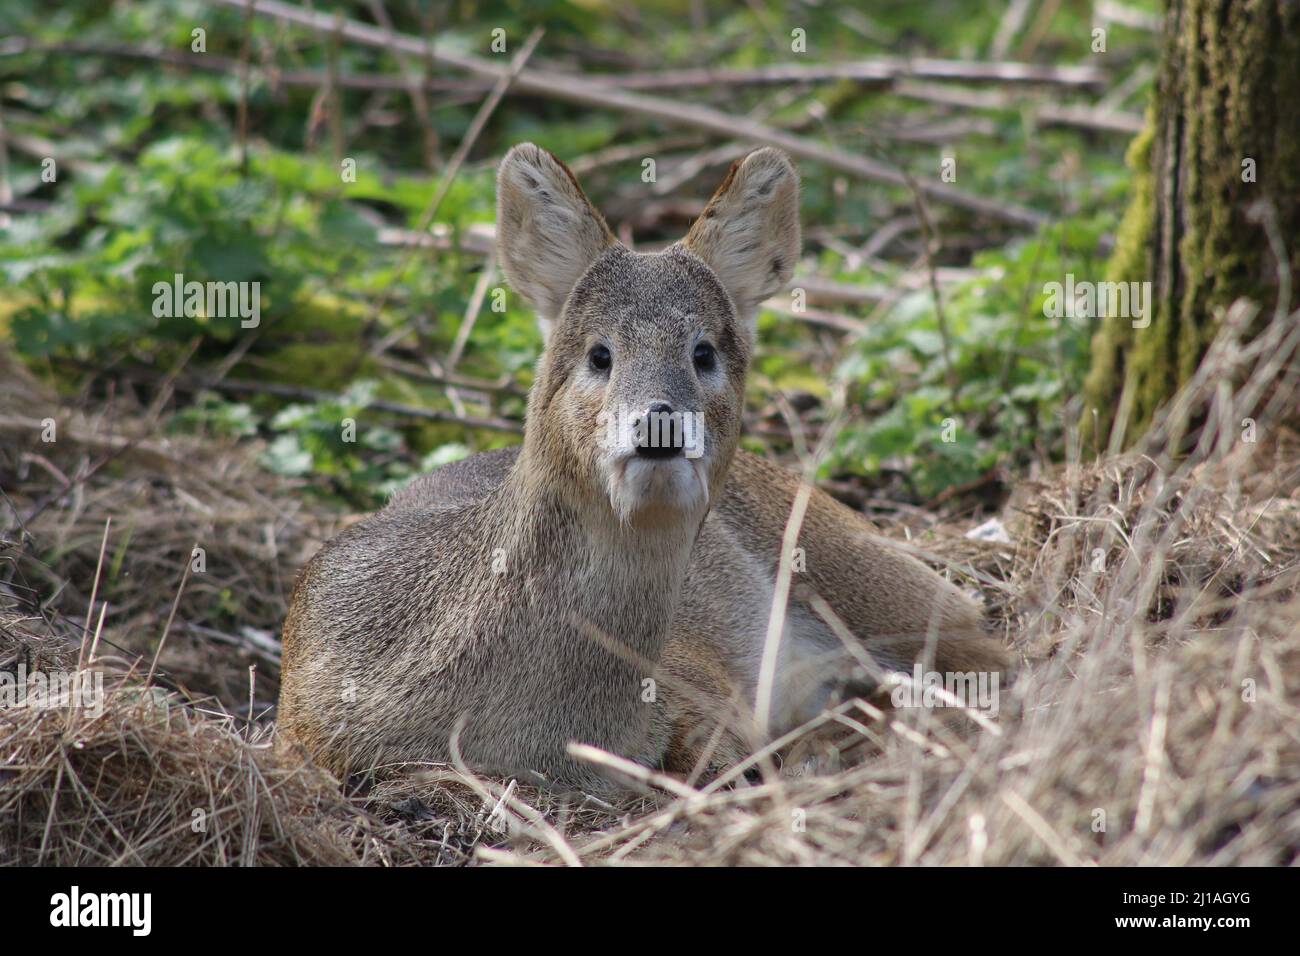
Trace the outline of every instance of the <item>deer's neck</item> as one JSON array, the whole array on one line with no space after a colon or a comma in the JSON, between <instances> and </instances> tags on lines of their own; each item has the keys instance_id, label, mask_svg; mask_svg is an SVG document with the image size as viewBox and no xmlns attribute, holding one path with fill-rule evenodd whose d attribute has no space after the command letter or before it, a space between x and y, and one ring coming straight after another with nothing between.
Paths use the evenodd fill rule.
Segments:
<instances>
[{"instance_id":1,"label":"deer's neck","mask_svg":"<svg viewBox=\"0 0 1300 956\"><path fill-rule=\"evenodd\" d=\"M574 629L601 643L602 635L617 642L638 657L656 664L668 634L703 514L658 516L656 521L622 524L604 494L593 494L570 476L550 468L526 446L502 490L498 506L507 510L508 548L548 591L535 597L554 604Z\"/></svg>"}]
</instances>

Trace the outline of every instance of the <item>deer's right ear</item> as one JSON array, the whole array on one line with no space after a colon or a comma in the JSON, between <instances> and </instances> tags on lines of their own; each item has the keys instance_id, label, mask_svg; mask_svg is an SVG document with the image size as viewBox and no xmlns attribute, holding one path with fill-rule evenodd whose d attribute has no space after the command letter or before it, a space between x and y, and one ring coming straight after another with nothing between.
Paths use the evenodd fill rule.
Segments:
<instances>
[{"instance_id":1,"label":"deer's right ear","mask_svg":"<svg viewBox=\"0 0 1300 956\"><path fill-rule=\"evenodd\" d=\"M497 249L502 268L511 286L535 305L544 331L559 316L568 295L591 264L615 240L601 215L592 206L571 171L551 153L529 142L514 146L501 161L497 178Z\"/></svg>"}]
</instances>

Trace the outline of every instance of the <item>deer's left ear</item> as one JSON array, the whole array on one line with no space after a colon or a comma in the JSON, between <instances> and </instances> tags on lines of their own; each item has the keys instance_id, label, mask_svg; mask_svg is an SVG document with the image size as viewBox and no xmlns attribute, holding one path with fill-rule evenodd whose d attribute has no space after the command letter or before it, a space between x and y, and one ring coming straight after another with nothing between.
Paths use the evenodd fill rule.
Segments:
<instances>
[{"instance_id":1,"label":"deer's left ear","mask_svg":"<svg viewBox=\"0 0 1300 956\"><path fill-rule=\"evenodd\" d=\"M705 261L713 270L732 299L742 322L752 335L759 303L782 289L791 279L800 253L799 178L792 163L783 151L765 146L733 164L727 176L681 245Z\"/></svg>"}]
</instances>

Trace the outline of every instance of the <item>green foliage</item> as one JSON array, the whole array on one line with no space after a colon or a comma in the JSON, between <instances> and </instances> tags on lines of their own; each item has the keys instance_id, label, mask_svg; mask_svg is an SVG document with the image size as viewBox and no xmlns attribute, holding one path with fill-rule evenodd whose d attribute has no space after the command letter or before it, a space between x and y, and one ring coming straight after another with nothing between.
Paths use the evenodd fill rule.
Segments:
<instances>
[{"instance_id":1,"label":"green foliage","mask_svg":"<svg viewBox=\"0 0 1300 956\"><path fill-rule=\"evenodd\" d=\"M1062 446L1062 401L1077 393L1087 368L1087 349L1092 330L1086 321L1044 316L1044 283L1060 280L1068 270L1095 276L1102 269L1099 261L1088 266L1111 216L1047 228L1033 239L976 255L973 265L983 273L942 295L949 347L930 290L910 292L885 319L868 327L840 364L836 376L848 386L849 405L862 415L845 429L823 473L875 474L885 467L906 471L917 493L928 498L943 489L972 480L997 465L1021 466L1034 451L1040 454Z\"/></svg>"},{"instance_id":2,"label":"green foliage","mask_svg":"<svg viewBox=\"0 0 1300 956\"><path fill-rule=\"evenodd\" d=\"M400 431L385 424L370 409L379 388L376 382L363 380L352 383L337 397L314 402L288 404L269 416L257 414L249 404L228 401L210 392L199 393L195 400L172 417L170 426L174 431L237 439L263 435L267 438L260 460L269 471L289 477L314 479L317 489L341 496L358 507L372 508L382 504L388 496L425 471L464 457L471 452L463 443L447 442L416 458Z\"/></svg>"},{"instance_id":3,"label":"green foliage","mask_svg":"<svg viewBox=\"0 0 1300 956\"><path fill-rule=\"evenodd\" d=\"M172 417L170 424L173 430L184 433L191 433L233 438L252 437L258 433L260 419L248 404L228 401L211 392L203 392L196 396L193 402L180 410Z\"/></svg>"},{"instance_id":4,"label":"green foliage","mask_svg":"<svg viewBox=\"0 0 1300 956\"><path fill-rule=\"evenodd\" d=\"M274 472L297 477L313 474L336 480L344 489L355 492L388 485L410 473L394 455L402 449L402 437L390 427L364 422L366 412L374 398L377 386L375 382L359 381L350 386L337 398L309 404L291 404L280 410L268 424L277 434L262 456L262 463Z\"/></svg>"}]
</instances>

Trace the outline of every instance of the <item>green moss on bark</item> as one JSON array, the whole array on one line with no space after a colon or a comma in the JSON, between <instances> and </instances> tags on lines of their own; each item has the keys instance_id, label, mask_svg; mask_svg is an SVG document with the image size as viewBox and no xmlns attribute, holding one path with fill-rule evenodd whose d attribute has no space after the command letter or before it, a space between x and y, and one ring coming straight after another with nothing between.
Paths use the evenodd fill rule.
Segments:
<instances>
[{"instance_id":1,"label":"green moss on bark","mask_svg":"<svg viewBox=\"0 0 1300 956\"><path fill-rule=\"evenodd\" d=\"M1151 239L1153 228L1153 179L1150 166L1153 137L1152 117L1149 112L1147 129L1135 138L1128 149L1126 160L1133 177L1131 200L1117 232L1116 245L1106 268L1106 281L1140 281L1151 273ZM1084 387L1089 409L1081 424L1083 447L1088 448L1096 441L1104 441L1110 431L1124 383L1125 368L1124 361L1131 348L1134 330L1130 322L1107 321L1100 325L1093 339L1090 371Z\"/></svg>"},{"instance_id":2,"label":"green moss on bark","mask_svg":"<svg viewBox=\"0 0 1300 956\"><path fill-rule=\"evenodd\" d=\"M1108 271L1110 281L1151 281L1153 314L1150 328L1133 329L1128 318L1107 319L1095 334L1082 428L1086 447L1099 447L1110 440L1117 419L1126 419L1123 445L1141 435L1157 410L1191 377L1215 334L1222 312L1239 297L1251 298L1269 311L1275 299L1276 269L1264 233L1248 213L1258 201L1273 205L1283 237L1300 237L1300 9L1300 5L1279 0L1170 0L1162 58L1148 130L1135 142L1129 158L1135 168L1133 194ZM1300 241L1292 241L1288 253L1292 270L1300 266ZM1242 174L1244 162L1253 162L1254 182Z\"/></svg>"}]
</instances>

